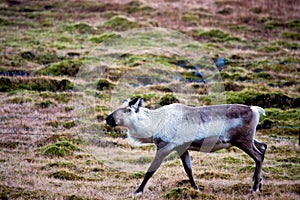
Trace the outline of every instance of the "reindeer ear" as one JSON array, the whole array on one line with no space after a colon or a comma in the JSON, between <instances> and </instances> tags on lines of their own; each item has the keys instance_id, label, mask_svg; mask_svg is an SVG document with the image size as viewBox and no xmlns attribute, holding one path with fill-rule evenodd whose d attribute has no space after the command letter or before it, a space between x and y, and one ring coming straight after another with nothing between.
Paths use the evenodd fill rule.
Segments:
<instances>
[{"instance_id":1,"label":"reindeer ear","mask_svg":"<svg viewBox=\"0 0 300 200\"><path fill-rule=\"evenodd\" d=\"M130 107L134 105L138 102L139 98L135 98L129 102L129 105Z\"/></svg>"},{"instance_id":2,"label":"reindeer ear","mask_svg":"<svg viewBox=\"0 0 300 200\"><path fill-rule=\"evenodd\" d=\"M139 109L142 105L144 100L142 99L144 98L136 98L132 100L129 104L129 106L133 107L136 111L137 113L139 110Z\"/></svg>"}]
</instances>

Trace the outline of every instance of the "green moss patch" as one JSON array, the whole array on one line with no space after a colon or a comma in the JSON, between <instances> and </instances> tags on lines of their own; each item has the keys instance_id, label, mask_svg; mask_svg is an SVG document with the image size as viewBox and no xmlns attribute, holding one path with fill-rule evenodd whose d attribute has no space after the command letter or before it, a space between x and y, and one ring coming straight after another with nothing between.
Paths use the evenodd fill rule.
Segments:
<instances>
[{"instance_id":1,"label":"green moss patch","mask_svg":"<svg viewBox=\"0 0 300 200\"><path fill-rule=\"evenodd\" d=\"M300 118L300 113L299 109L292 109L284 110L276 108L265 108L266 116L260 123L258 127L259 128L268 129L270 128L274 128L272 132L277 133L276 128L280 128L282 130L277 134L281 135L284 133L286 135L297 135L297 126L299 126Z\"/></svg>"},{"instance_id":2,"label":"green moss patch","mask_svg":"<svg viewBox=\"0 0 300 200\"><path fill-rule=\"evenodd\" d=\"M57 156L62 157L66 156L71 155L76 151L80 151L80 148L76 147L78 146L68 141L60 141L58 142L44 146L45 147L40 148L40 150L43 155L50 156Z\"/></svg>"},{"instance_id":3,"label":"green moss patch","mask_svg":"<svg viewBox=\"0 0 300 200\"><path fill-rule=\"evenodd\" d=\"M290 108L299 107L299 102L298 98L293 98L281 93L273 92L267 92L247 91L242 91L236 92L228 91L230 92L226 92L226 97L227 103L236 103L240 104L253 105L260 106L264 108L279 108L283 109Z\"/></svg>"},{"instance_id":4,"label":"green moss patch","mask_svg":"<svg viewBox=\"0 0 300 200\"><path fill-rule=\"evenodd\" d=\"M42 69L37 72L38 74L56 76L60 76L65 75L74 77L75 76L76 76L80 68L83 64L83 62L79 59L69 59L57 63L51 64Z\"/></svg>"},{"instance_id":5,"label":"green moss patch","mask_svg":"<svg viewBox=\"0 0 300 200\"><path fill-rule=\"evenodd\" d=\"M218 29L211 29L213 30L205 31L194 30L191 34L194 38L198 39L202 39L209 40L213 42L228 42L232 41L233 42L237 42L241 41L241 39L237 37L230 36L230 34Z\"/></svg>"}]
</instances>

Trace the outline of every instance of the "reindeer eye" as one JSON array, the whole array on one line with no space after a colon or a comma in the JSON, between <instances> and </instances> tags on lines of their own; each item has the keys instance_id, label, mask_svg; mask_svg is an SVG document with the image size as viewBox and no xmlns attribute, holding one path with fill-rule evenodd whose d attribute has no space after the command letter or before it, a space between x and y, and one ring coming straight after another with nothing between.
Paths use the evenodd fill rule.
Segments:
<instances>
[{"instance_id":1,"label":"reindeer eye","mask_svg":"<svg viewBox=\"0 0 300 200\"><path fill-rule=\"evenodd\" d=\"M126 111L128 113L130 113L132 111L131 108L127 108Z\"/></svg>"}]
</instances>

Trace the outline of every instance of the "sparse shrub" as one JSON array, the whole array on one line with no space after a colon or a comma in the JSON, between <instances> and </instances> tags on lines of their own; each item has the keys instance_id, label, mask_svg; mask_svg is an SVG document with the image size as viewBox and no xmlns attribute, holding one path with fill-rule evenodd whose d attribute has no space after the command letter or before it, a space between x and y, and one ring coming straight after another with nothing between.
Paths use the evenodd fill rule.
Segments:
<instances>
[{"instance_id":1,"label":"sparse shrub","mask_svg":"<svg viewBox=\"0 0 300 200\"><path fill-rule=\"evenodd\" d=\"M53 93L55 92L41 92L40 95L43 99L50 99L48 98L53 99L59 103L67 103L71 100L71 96L70 93L60 92L62 93L57 92Z\"/></svg>"},{"instance_id":2,"label":"sparse shrub","mask_svg":"<svg viewBox=\"0 0 300 200\"><path fill-rule=\"evenodd\" d=\"M0 18L0 26L4 26L13 25L13 23L3 18Z\"/></svg>"},{"instance_id":3,"label":"sparse shrub","mask_svg":"<svg viewBox=\"0 0 300 200\"><path fill-rule=\"evenodd\" d=\"M84 177L74 174L74 173L63 170L59 170L61 171L54 172L48 175L48 177L53 178L65 180L74 181L80 180L84 180Z\"/></svg>"},{"instance_id":4,"label":"sparse shrub","mask_svg":"<svg viewBox=\"0 0 300 200\"><path fill-rule=\"evenodd\" d=\"M90 39L91 41L97 43L101 43L105 41L113 38L117 38L122 37L118 34L114 33L104 33L99 36L95 36Z\"/></svg>"},{"instance_id":5,"label":"sparse shrub","mask_svg":"<svg viewBox=\"0 0 300 200\"><path fill-rule=\"evenodd\" d=\"M159 104L160 105L162 106L167 105L174 103L179 103L179 101L174 95L169 93L170 94L167 94L160 99Z\"/></svg>"},{"instance_id":6,"label":"sparse shrub","mask_svg":"<svg viewBox=\"0 0 300 200\"><path fill-rule=\"evenodd\" d=\"M219 173L211 172L205 172L203 173L198 175L197 177L209 180L209 179L213 179L217 178L222 179L229 179L233 176L231 174L221 173L217 172Z\"/></svg>"},{"instance_id":7,"label":"sparse shrub","mask_svg":"<svg viewBox=\"0 0 300 200\"><path fill-rule=\"evenodd\" d=\"M172 199L176 200L187 199L217 199L216 196L212 195L202 194L201 195L199 191L195 191L195 190L184 187L176 187L178 188L173 188L165 193L163 196L164 199Z\"/></svg>"},{"instance_id":8,"label":"sparse shrub","mask_svg":"<svg viewBox=\"0 0 300 200\"><path fill-rule=\"evenodd\" d=\"M233 163L240 164L241 163L241 159L230 156L226 156L228 157L224 157L222 160L226 163L232 164Z\"/></svg>"},{"instance_id":9,"label":"sparse shrub","mask_svg":"<svg viewBox=\"0 0 300 200\"><path fill-rule=\"evenodd\" d=\"M131 99L138 98L142 98L146 101L150 101L154 99L157 99L159 96L155 93L145 93L141 94L135 94L130 97Z\"/></svg>"},{"instance_id":10,"label":"sparse shrub","mask_svg":"<svg viewBox=\"0 0 300 200\"><path fill-rule=\"evenodd\" d=\"M6 92L11 91L11 90L13 86L13 82L10 78L4 77L0 77L0 91L2 92Z\"/></svg>"},{"instance_id":11,"label":"sparse shrub","mask_svg":"<svg viewBox=\"0 0 300 200\"><path fill-rule=\"evenodd\" d=\"M142 156L137 159L135 159L129 160L129 163L137 164L142 165L143 164L152 163L150 162L154 159L152 157L148 157Z\"/></svg>"},{"instance_id":12,"label":"sparse shrub","mask_svg":"<svg viewBox=\"0 0 300 200\"><path fill-rule=\"evenodd\" d=\"M199 17L196 15L191 13L187 13L183 15L181 19L182 21L191 26L195 26L198 25Z\"/></svg>"},{"instance_id":13,"label":"sparse shrub","mask_svg":"<svg viewBox=\"0 0 300 200\"><path fill-rule=\"evenodd\" d=\"M201 37L208 39L214 38L216 39L220 39L222 40L228 37L229 35L229 34L222 31L218 29L213 29L213 30L201 32L199 35Z\"/></svg>"},{"instance_id":14,"label":"sparse shrub","mask_svg":"<svg viewBox=\"0 0 300 200\"><path fill-rule=\"evenodd\" d=\"M25 103L32 102L32 99L28 97L15 97L15 98L7 100L7 103L17 104L21 104Z\"/></svg>"},{"instance_id":15,"label":"sparse shrub","mask_svg":"<svg viewBox=\"0 0 300 200\"><path fill-rule=\"evenodd\" d=\"M278 41L275 43L283 47L283 48L292 49L290 50L295 50L300 49L300 44L294 42L282 41Z\"/></svg>"},{"instance_id":16,"label":"sparse shrub","mask_svg":"<svg viewBox=\"0 0 300 200\"><path fill-rule=\"evenodd\" d=\"M233 11L234 10L230 7L224 7L224 8L216 12L219 14L224 15L230 15Z\"/></svg>"},{"instance_id":17,"label":"sparse shrub","mask_svg":"<svg viewBox=\"0 0 300 200\"><path fill-rule=\"evenodd\" d=\"M141 27L141 25L136 22L130 20L123 16L115 16L110 19L104 22L104 27L116 30L117 31L123 31L135 28Z\"/></svg>"},{"instance_id":18,"label":"sparse shrub","mask_svg":"<svg viewBox=\"0 0 300 200\"><path fill-rule=\"evenodd\" d=\"M143 178L145 176L145 172L141 171L137 171L139 172L135 172L129 175L130 178L137 179Z\"/></svg>"},{"instance_id":19,"label":"sparse shrub","mask_svg":"<svg viewBox=\"0 0 300 200\"><path fill-rule=\"evenodd\" d=\"M85 34L89 34L94 32L94 28L91 26L87 24L83 23L80 23L73 25L75 31L79 32L77 33Z\"/></svg>"},{"instance_id":20,"label":"sparse shrub","mask_svg":"<svg viewBox=\"0 0 300 200\"><path fill-rule=\"evenodd\" d=\"M260 7L254 7L250 9L250 11L256 14L258 14L262 13L263 9Z\"/></svg>"},{"instance_id":21,"label":"sparse shrub","mask_svg":"<svg viewBox=\"0 0 300 200\"><path fill-rule=\"evenodd\" d=\"M244 85L235 83L236 82L228 81L223 83L224 85L225 91L240 91L244 89L245 87Z\"/></svg>"},{"instance_id":22,"label":"sparse shrub","mask_svg":"<svg viewBox=\"0 0 300 200\"><path fill-rule=\"evenodd\" d=\"M173 92L169 87L162 85L153 85L149 87L152 89L150 90L154 90L168 93L172 93Z\"/></svg>"},{"instance_id":23,"label":"sparse shrub","mask_svg":"<svg viewBox=\"0 0 300 200\"><path fill-rule=\"evenodd\" d=\"M270 53L271 52L275 52L280 51L280 47L277 45L273 44L269 44L269 45L262 46L257 49L258 51Z\"/></svg>"},{"instance_id":24,"label":"sparse shrub","mask_svg":"<svg viewBox=\"0 0 300 200\"><path fill-rule=\"evenodd\" d=\"M260 78L268 80L272 79L272 75L271 77L270 73L264 72L257 72L259 73L255 73L253 76L256 78Z\"/></svg>"},{"instance_id":25,"label":"sparse shrub","mask_svg":"<svg viewBox=\"0 0 300 200\"><path fill-rule=\"evenodd\" d=\"M73 121L68 121L63 123L63 127L69 129L75 126L77 124Z\"/></svg>"},{"instance_id":26,"label":"sparse shrub","mask_svg":"<svg viewBox=\"0 0 300 200\"><path fill-rule=\"evenodd\" d=\"M55 120L54 121L50 121L45 124L48 126L52 126L50 127L58 128L58 127L61 123Z\"/></svg>"},{"instance_id":27,"label":"sparse shrub","mask_svg":"<svg viewBox=\"0 0 300 200\"><path fill-rule=\"evenodd\" d=\"M63 167L72 168L76 168L76 165L70 162L59 161L55 162L52 162L47 165L52 168L52 167L56 167L58 168Z\"/></svg>"},{"instance_id":28,"label":"sparse shrub","mask_svg":"<svg viewBox=\"0 0 300 200\"><path fill-rule=\"evenodd\" d=\"M282 35L283 37L294 40L300 40L300 33L294 32L283 32Z\"/></svg>"},{"instance_id":29,"label":"sparse shrub","mask_svg":"<svg viewBox=\"0 0 300 200\"><path fill-rule=\"evenodd\" d=\"M298 19L293 19L289 21L286 23L286 24L288 28L300 29L300 20Z\"/></svg>"},{"instance_id":30,"label":"sparse shrub","mask_svg":"<svg viewBox=\"0 0 300 200\"><path fill-rule=\"evenodd\" d=\"M48 100L43 100L45 101L37 102L35 105L38 107L44 109L49 107L53 104L54 104L52 101Z\"/></svg>"},{"instance_id":31,"label":"sparse shrub","mask_svg":"<svg viewBox=\"0 0 300 200\"><path fill-rule=\"evenodd\" d=\"M106 79L100 79L99 81L98 79L97 88L96 86L97 90L103 91L101 90L106 90L111 89L113 88L115 84L114 84Z\"/></svg>"},{"instance_id":32,"label":"sparse shrub","mask_svg":"<svg viewBox=\"0 0 300 200\"><path fill-rule=\"evenodd\" d=\"M143 5L143 3L139 1L135 0L129 2L124 6L126 11L126 12L131 14L132 13L137 13L137 12L141 13L141 12L145 15L151 12L152 10L153 12L153 8L152 8L148 6Z\"/></svg>"},{"instance_id":33,"label":"sparse shrub","mask_svg":"<svg viewBox=\"0 0 300 200\"><path fill-rule=\"evenodd\" d=\"M45 52L35 53L31 51L23 51L25 52L21 52L19 55L21 58L26 60L40 64L44 64L43 65L51 63L57 62L63 59L64 58L59 56L55 53L51 52Z\"/></svg>"}]
</instances>

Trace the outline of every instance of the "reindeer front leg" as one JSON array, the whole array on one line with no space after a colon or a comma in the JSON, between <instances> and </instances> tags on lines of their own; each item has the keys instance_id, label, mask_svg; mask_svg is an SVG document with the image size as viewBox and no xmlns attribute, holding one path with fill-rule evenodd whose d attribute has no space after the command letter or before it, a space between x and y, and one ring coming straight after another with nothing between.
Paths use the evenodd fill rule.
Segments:
<instances>
[{"instance_id":1,"label":"reindeer front leg","mask_svg":"<svg viewBox=\"0 0 300 200\"><path fill-rule=\"evenodd\" d=\"M174 144L165 142L160 139L157 139L154 141L157 147L157 149L155 157L147 171L145 176L141 184L137 190L134 193L135 196L141 195L143 192L144 188L148 181L156 171L159 167L163 161L165 157L171 153L174 150L175 146Z\"/></svg>"}]
</instances>

